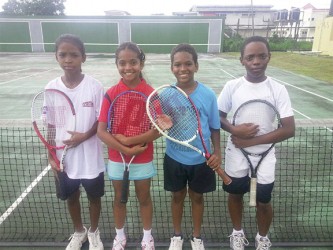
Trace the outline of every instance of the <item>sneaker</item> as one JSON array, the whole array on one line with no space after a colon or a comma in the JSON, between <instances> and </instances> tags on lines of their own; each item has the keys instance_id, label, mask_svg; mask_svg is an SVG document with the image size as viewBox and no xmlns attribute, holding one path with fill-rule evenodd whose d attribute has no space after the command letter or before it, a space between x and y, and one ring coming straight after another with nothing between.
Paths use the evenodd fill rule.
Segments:
<instances>
[{"instance_id":1,"label":"sneaker","mask_svg":"<svg viewBox=\"0 0 333 250\"><path fill-rule=\"evenodd\" d=\"M124 250L126 245L126 239L120 240L116 239L118 238L116 236L113 242L112 250Z\"/></svg>"},{"instance_id":2,"label":"sneaker","mask_svg":"<svg viewBox=\"0 0 333 250\"><path fill-rule=\"evenodd\" d=\"M85 231L81 233L75 232L70 237L68 240L70 240L69 244L67 245L66 250L80 250L82 246L83 243L87 241L87 229L85 226L84 229Z\"/></svg>"},{"instance_id":3,"label":"sneaker","mask_svg":"<svg viewBox=\"0 0 333 250\"><path fill-rule=\"evenodd\" d=\"M100 233L98 227L95 232L90 232L90 230L89 228L88 234L89 246L89 250L104 250L104 247L102 242L100 238Z\"/></svg>"},{"instance_id":4,"label":"sneaker","mask_svg":"<svg viewBox=\"0 0 333 250\"><path fill-rule=\"evenodd\" d=\"M237 234L233 234L229 236L230 238L230 249L235 250L244 250L244 246L248 246L249 244L248 240L246 239L244 234L243 233L239 233Z\"/></svg>"},{"instance_id":5,"label":"sneaker","mask_svg":"<svg viewBox=\"0 0 333 250\"><path fill-rule=\"evenodd\" d=\"M270 240L266 237L261 237L258 239L257 237L255 240L255 244L256 250L269 250L272 244L271 244Z\"/></svg>"},{"instance_id":6,"label":"sneaker","mask_svg":"<svg viewBox=\"0 0 333 250\"><path fill-rule=\"evenodd\" d=\"M141 244L142 250L153 250L155 249L154 244L154 239L152 235L151 238L149 241L144 241L142 240Z\"/></svg>"},{"instance_id":7,"label":"sneaker","mask_svg":"<svg viewBox=\"0 0 333 250\"><path fill-rule=\"evenodd\" d=\"M205 250L203 242L204 241L200 238L193 237L191 240L191 244L192 250Z\"/></svg>"},{"instance_id":8,"label":"sneaker","mask_svg":"<svg viewBox=\"0 0 333 250\"><path fill-rule=\"evenodd\" d=\"M173 236L171 239L171 244L170 242L169 250L182 250L183 242L183 240L181 236Z\"/></svg>"}]
</instances>

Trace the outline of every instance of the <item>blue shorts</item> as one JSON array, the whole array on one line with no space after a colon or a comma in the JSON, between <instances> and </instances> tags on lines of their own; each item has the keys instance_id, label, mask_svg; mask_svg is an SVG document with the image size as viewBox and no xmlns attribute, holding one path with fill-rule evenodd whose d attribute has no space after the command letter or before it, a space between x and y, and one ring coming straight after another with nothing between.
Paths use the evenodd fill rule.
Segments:
<instances>
[{"instance_id":1,"label":"blue shorts","mask_svg":"<svg viewBox=\"0 0 333 250\"><path fill-rule=\"evenodd\" d=\"M142 180L151 178L157 174L156 170L153 164L153 162L147 162L149 163L139 164L130 164L129 169L129 180ZM107 168L107 172L110 180L123 180L124 164L121 162L114 162L110 160L108 162Z\"/></svg>"},{"instance_id":2,"label":"blue shorts","mask_svg":"<svg viewBox=\"0 0 333 250\"><path fill-rule=\"evenodd\" d=\"M232 183L228 185L223 184L223 190L231 194L244 194L250 191L250 179L249 175L244 177L240 178L233 177L229 177L232 179ZM272 193L274 185L274 183L264 184L257 183L257 201L261 203L269 203L271 200Z\"/></svg>"},{"instance_id":3,"label":"blue shorts","mask_svg":"<svg viewBox=\"0 0 333 250\"><path fill-rule=\"evenodd\" d=\"M176 161L170 157L165 153L164 162L164 189L168 191L175 192L179 191L183 189L188 185L190 189L197 193L201 193L201 194L214 191L216 190L216 177L215 173L205 162L200 164L194 165L188 165L182 164Z\"/></svg>"},{"instance_id":4,"label":"blue shorts","mask_svg":"<svg viewBox=\"0 0 333 250\"><path fill-rule=\"evenodd\" d=\"M79 189L81 184L84 188L87 194L91 197L95 198L99 198L103 196L104 194L104 187L105 189L104 180L104 172L101 172L96 178L92 179L70 179L65 172L58 172L58 178L59 179L55 178L56 190L57 197L62 200L66 200L74 193Z\"/></svg>"}]
</instances>

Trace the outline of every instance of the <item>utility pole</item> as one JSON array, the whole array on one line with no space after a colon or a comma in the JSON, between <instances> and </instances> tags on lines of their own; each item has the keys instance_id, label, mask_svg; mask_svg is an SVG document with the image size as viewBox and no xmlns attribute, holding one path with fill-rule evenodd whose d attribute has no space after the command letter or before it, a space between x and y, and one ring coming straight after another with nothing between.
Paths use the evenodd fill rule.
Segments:
<instances>
[{"instance_id":1,"label":"utility pole","mask_svg":"<svg viewBox=\"0 0 333 250\"><path fill-rule=\"evenodd\" d=\"M254 11L253 4L253 0L251 0L251 10L252 24L252 34L254 37Z\"/></svg>"}]
</instances>

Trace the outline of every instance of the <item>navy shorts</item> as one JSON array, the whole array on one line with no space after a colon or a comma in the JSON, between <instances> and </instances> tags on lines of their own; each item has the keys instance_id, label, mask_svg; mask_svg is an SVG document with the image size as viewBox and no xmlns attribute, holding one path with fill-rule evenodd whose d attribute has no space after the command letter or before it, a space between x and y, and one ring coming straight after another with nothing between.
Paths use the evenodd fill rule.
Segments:
<instances>
[{"instance_id":1,"label":"navy shorts","mask_svg":"<svg viewBox=\"0 0 333 250\"><path fill-rule=\"evenodd\" d=\"M59 179L55 178L56 190L57 197L62 200L66 200L74 193L79 189L81 184L84 188L87 194L91 197L95 198L99 198L103 196L104 194L104 190L105 186L104 181L104 172L101 172L98 177L97 177L93 179L70 179L65 172L58 172L58 178Z\"/></svg>"},{"instance_id":2,"label":"navy shorts","mask_svg":"<svg viewBox=\"0 0 333 250\"><path fill-rule=\"evenodd\" d=\"M228 185L223 184L223 190L231 194L244 194L250 191L250 177L246 176L241 178L229 177L232 179L232 183ZM271 201L272 193L274 185L274 181L273 183L265 184L261 184L257 183L257 201L261 203L268 203Z\"/></svg>"},{"instance_id":3,"label":"navy shorts","mask_svg":"<svg viewBox=\"0 0 333 250\"><path fill-rule=\"evenodd\" d=\"M214 191L216 190L216 178L215 173L205 162L201 164L193 165L189 165L181 164L165 154L164 161L164 189L168 191L175 192L179 191L183 189L188 185L191 190L197 193L201 193L201 194Z\"/></svg>"}]
</instances>

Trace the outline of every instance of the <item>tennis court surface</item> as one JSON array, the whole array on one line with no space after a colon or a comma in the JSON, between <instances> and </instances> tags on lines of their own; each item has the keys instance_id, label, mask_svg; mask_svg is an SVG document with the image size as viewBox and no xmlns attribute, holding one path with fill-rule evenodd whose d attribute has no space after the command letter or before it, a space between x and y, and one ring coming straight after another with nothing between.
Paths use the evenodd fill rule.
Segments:
<instances>
[{"instance_id":1,"label":"tennis court surface","mask_svg":"<svg viewBox=\"0 0 333 250\"><path fill-rule=\"evenodd\" d=\"M33 96L42 89L48 81L62 74L53 54L0 54L0 106L0 134L1 138L0 157L0 250L15 246L25 248L55 246L59 249L67 244L67 239L73 231L71 222L66 209L66 203L57 199L54 192L53 174L47 166L46 150L33 131L30 120L30 107ZM269 236L275 249L286 249L293 246L328 249L333 249L333 194L332 190L333 174L333 86L327 83L268 66L267 74L286 86L291 98L297 121L296 137L276 145L278 158L275 187L273 195L274 217ZM227 247L232 226L227 211L227 197L219 181L217 190L207 195L202 234L207 249ZM159 174L153 179L152 188L154 207L154 216L153 233L156 244L160 249L166 248L172 235L172 228L170 202L170 193L164 191L162 164L165 146L163 139L155 141L155 162ZM199 59L199 71L196 78L211 87L218 96L226 81L244 75L244 69L236 59L226 58L222 55L200 54ZM117 82L119 78L112 55L89 55L83 67L83 72L91 75L100 80L106 89ZM148 54L143 76L155 87L176 81L170 70L169 55ZM100 227L101 237L106 247L110 246L115 234L112 213L113 190L110 181L106 179L106 194L103 199ZM133 186L131 186L126 227L130 247L138 247L141 241L142 231L138 209L138 204L134 196ZM257 231L255 227L255 210L247 206L248 200L246 195L245 200L244 226L248 239L253 247L253 240ZM188 241L192 228L189 201L187 200L184 213L183 224L186 247L190 246ZM83 191L83 205L84 221L88 223L87 199ZM228 134L221 131L223 147Z\"/></svg>"}]
</instances>

